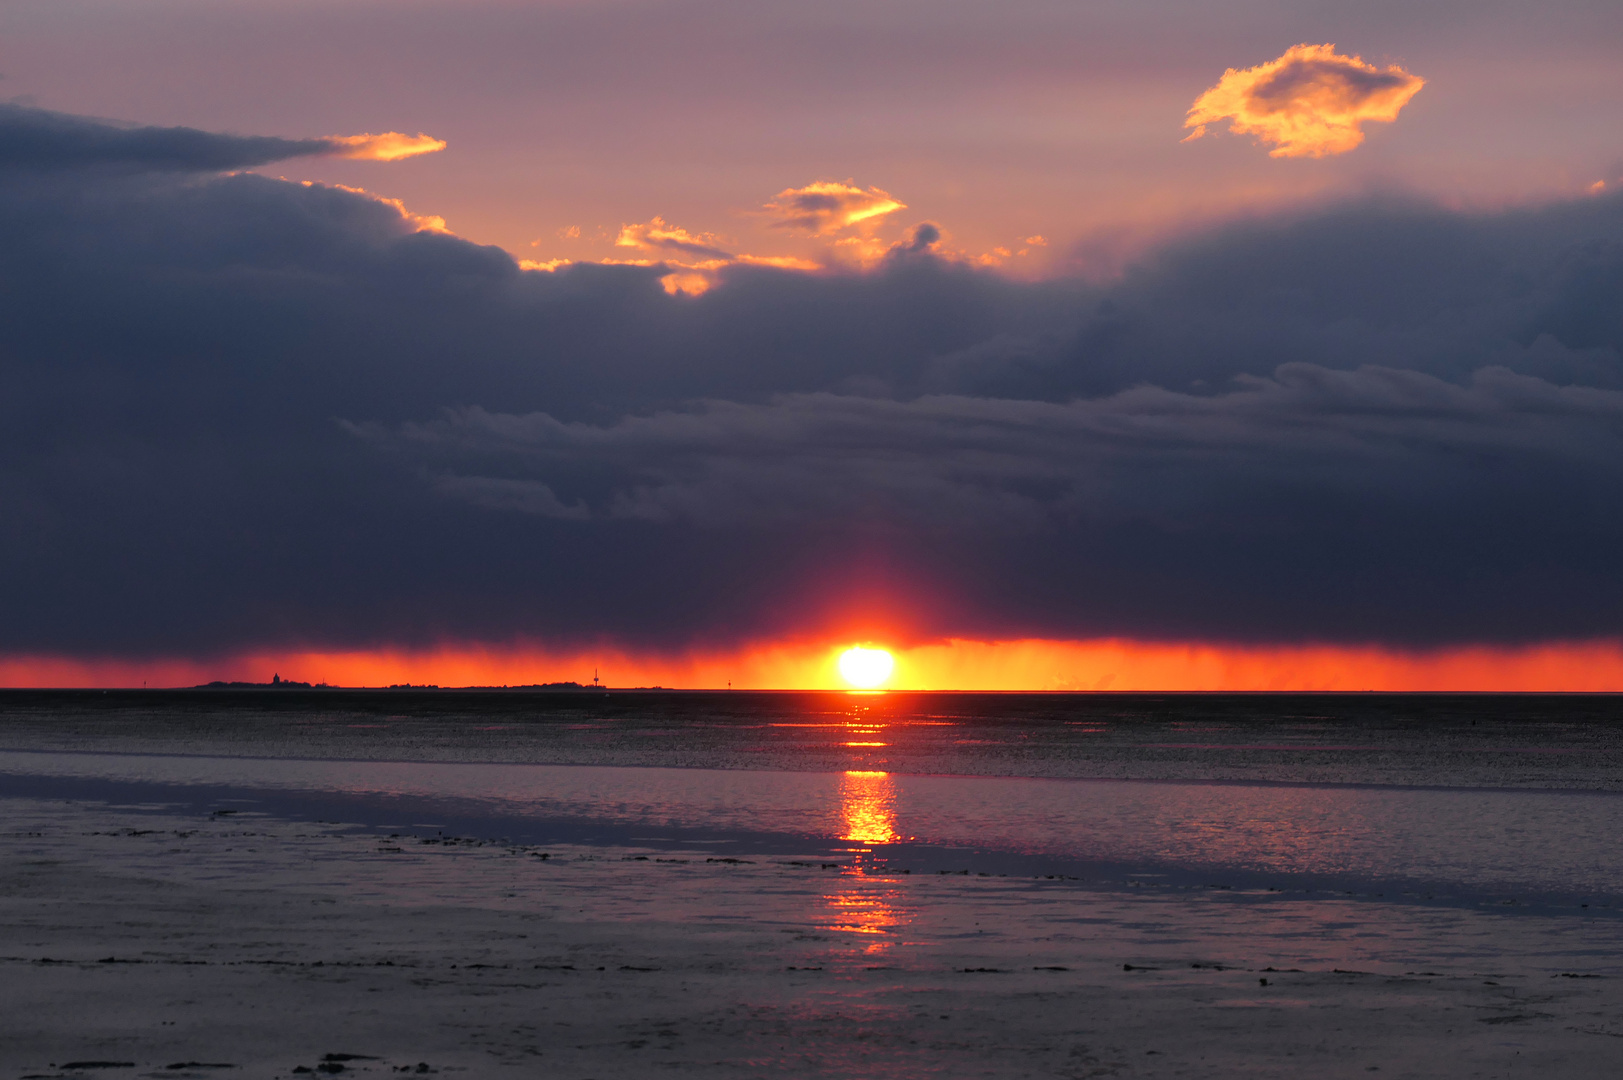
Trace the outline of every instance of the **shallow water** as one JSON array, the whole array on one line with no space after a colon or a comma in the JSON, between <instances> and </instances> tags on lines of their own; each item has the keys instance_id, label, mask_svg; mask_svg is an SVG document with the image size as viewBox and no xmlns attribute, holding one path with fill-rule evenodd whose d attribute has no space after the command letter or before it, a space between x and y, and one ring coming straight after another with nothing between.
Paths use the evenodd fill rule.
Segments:
<instances>
[{"instance_id":1,"label":"shallow water","mask_svg":"<svg viewBox=\"0 0 1623 1080\"><path fill-rule=\"evenodd\" d=\"M0 793L317 818L404 832L451 829L538 842L671 846L860 859L874 867L1070 876L1097 882L1234 886L1521 904L1613 907L1623 896L1623 699L1606 695L1132 695L159 691L153 692L0 692Z\"/></svg>"},{"instance_id":2,"label":"shallow water","mask_svg":"<svg viewBox=\"0 0 1623 1080\"><path fill-rule=\"evenodd\" d=\"M1623 895L1623 794L1588 792L1192 782L919 776L868 770L827 773L438 762L389 762L84 753L0 752L0 790L96 799L329 818L409 833L459 828L512 838L661 846L730 843L787 855L841 852L928 870L964 867L1108 877L1119 882L1198 881L1248 887L1339 889L1543 903L1615 904Z\"/></svg>"},{"instance_id":3,"label":"shallow water","mask_svg":"<svg viewBox=\"0 0 1623 1080\"><path fill-rule=\"evenodd\" d=\"M756 692L250 691L0 691L0 749L108 750L283 757L638 765L794 771L1207 780L1623 790L1623 698L1615 695L1159 694L1051 694Z\"/></svg>"},{"instance_id":4,"label":"shallow water","mask_svg":"<svg viewBox=\"0 0 1623 1080\"><path fill-rule=\"evenodd\" d=\"M1616 1037L1623 914L1623 772L1616 698L1328 696L276 694L0 695L0 827L10 879L7 960L19 1016L69 1018L41 1036L28 1061L66 1060L53 1047L105 1035L144 1062L250 1059L196 1048L257 1018L264 1061L336 1017L345 1047L488 1072L493 1045L529 1053L533 1018L568 1016L580 1026L544 1049L557 1075L648 1075L652 1016L691 1043L661 1045L659 1063L760 1065L811 1046L835 1075L1035 1075L1009 1047L1050 1051L1046 1076L1112 1071L1292 1076L1351 1062L1339 1075L1521 1075L1520 1062L1560 1062L1562 1075L1603 1076ZM191 1030L120 1020L124 1002L172 1002ZM876 1031L898 1049L885 1067L866 1054ZM450 1031L450 1042L410 1054L423 1034ZM478 1017L479 1030L445 1025L446 1016ZM96 1010L87 985L119 1007ZM262 995L245 1009L245 977Z\"/></svg>"}]
</instances>

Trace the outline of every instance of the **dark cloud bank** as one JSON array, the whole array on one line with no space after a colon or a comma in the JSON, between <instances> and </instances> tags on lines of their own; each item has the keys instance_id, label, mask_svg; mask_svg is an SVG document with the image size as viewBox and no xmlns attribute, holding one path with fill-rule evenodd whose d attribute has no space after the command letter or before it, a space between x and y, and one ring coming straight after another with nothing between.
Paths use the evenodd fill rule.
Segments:
<instances>
[{"instance_id":1,"label":"dark cloud bank","mask_svg":"<svg viewBox=\"0 0 1623 1080\"><path fill-rule=\"evenodd\" d=\"M1623 633L1623 202L1612 196L1483 216L1382 200L1230 227L1166 248L1112 285L1015 283L915 252L868 273L812 275L739 266L702 298L668 297L655 268L579 266L552 274L520 271L505 252L414 228L393 207L349 192L220 172L301 146L180 131L131 151L128 130L10 107L0 119L0 650L153 654L267 646L608 637L658 647L883 625L917 635L1201 638L1240 641L1510 641Z\"/></svg>"},{"instance_id":2,"label":"dark cloud bank","mask_svg":"<svg viewBox=\"0 0 1623 1080\"><path fill-rule=\"evenodd\" d=\"M107 169L166 171L224 170L250 167L290 158L331 152L335 147L330 139L287 140L283 138L221 135L186 128L125 125L0 102L0 167L8 170Z\"/></svg>"}]
</instances>

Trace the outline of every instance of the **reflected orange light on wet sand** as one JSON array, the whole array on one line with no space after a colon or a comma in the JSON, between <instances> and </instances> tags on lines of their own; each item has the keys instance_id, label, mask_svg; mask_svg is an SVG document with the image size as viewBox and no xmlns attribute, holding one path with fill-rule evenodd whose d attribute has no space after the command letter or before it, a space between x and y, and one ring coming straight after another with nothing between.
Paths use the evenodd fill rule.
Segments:
<instances>
[{"instance_id":1,"label":"reflected orange light on wet sand","mask_svg":"<svg viewBox=\"0 0 1623 1080\"><path fill-rule=\"evenodd\" d=\"M824 900L830 910L830 918L825 927L829 930L862 935L858 951L868 957L888 950L898 943L890 936L894 931L906 927L911 921L910 913L897 902L902 898L899 890L884 884L859 880L853 877L848 888L825 895Z\"/></svg>"}]
</instances>

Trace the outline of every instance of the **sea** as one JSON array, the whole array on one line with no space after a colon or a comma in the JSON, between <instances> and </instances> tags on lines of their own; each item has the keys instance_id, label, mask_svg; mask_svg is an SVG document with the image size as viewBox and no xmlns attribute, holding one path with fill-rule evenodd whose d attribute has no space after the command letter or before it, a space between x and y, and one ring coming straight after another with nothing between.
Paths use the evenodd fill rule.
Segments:
<instances>
[{"instance_id":1,"label":"sea","mask_svg":"<svg viewBox=\"0 0 1623 1080\"><path fill-rule=\"evenodd\" d=\"M170 691L0 691L0 799L53 800L209 821L236 815L314 822L401 839L471 838L525 845L700 853L709 859L824 859L854 872L1028 876L1087 888L1246 891L1274 896L1378 898L1383 902L1615 918L1623 906L1623 698L1615 695L685 692L684 691L205 689Z\"/></svg>"}]
</instances>

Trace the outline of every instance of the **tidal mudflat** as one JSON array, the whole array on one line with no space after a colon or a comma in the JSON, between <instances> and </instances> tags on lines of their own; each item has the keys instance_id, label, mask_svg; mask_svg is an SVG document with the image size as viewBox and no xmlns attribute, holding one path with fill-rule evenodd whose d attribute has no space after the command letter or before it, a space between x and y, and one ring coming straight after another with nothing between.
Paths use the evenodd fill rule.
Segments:
<instances>
[{"instance_id":1,"label":"tidal mudflat","mask_svg":"<svg viewBox=\"0 0 1623 1080\"><path fill-rule=\"evenodd\" d=\"M866 873L851 859L733 858L702 853L575 846L543 851L469 838L393 837L232 814L210 820L97 806L6 800L1 1059L14 1075L234 1075L284 1078L305 1070L367 1074L438 1071L476 1076L1302 1076L1608 1076L1623 1038L1623 922L1609 915L1511 913L1360 898L1304 898L1233 889L1089 888L1076 882L952 873Z\"/></svg>"},{"instance_id":2,"label":"tidal mudflat","mask_svg":"<svg viewBox=\"0 0 1623 1080\"><path fill-rule=\"evenodd\" d=\"M118 751L81 739L73 751L28 736L0 754L0 1011L0 1071L12 1076L445 1075L604 1078L657 1076L998 1077L1175 1076L1610 1077L1623 1047L1623 874L1623 796L1600 789L1434 785L917 775L865 767L835 771L450 761L326 757ZM1608 732L1559 736L1603 745Z\"/></svg>"}]
</instances>

